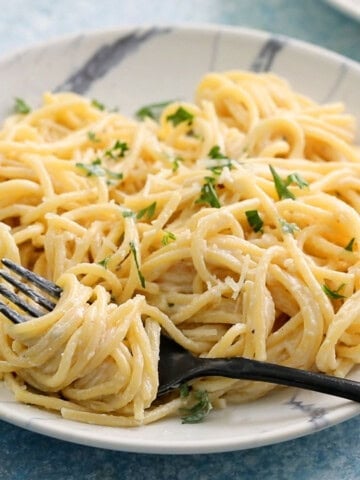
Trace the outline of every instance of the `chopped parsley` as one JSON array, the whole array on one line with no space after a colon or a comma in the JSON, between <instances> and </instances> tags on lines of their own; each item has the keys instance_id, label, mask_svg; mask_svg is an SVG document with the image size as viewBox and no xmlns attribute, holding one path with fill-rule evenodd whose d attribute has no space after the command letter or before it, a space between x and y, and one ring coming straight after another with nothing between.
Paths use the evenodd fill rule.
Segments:
<instances>
[{"instance_id":1,"label":"chopped parsley","mask_svg":"<svg viewBox=\"0 0 360 480\"><path fill-rule=\"evenodd\" d=\"M110 179L117 180L121 180L123 177L123 173L113 172L106 168L101 165L101 159L98 158L89 164L81 163L76 163L75 165L86 173L86 176L93 176L100 177L104 176Z\"/></svg>"},{"instance_id":2,"label":"chopped parsley","mask_svg":"<svg viewBox=\"0 0 360 480\"><path fill-rule=\"evenodd\" d=\"M108 256L106 257L97 263L100 265L106 269L107 269L109 261L111 257L112 256Z\"/></svg>"},{"instance_id":3,"label":"chopped parsley","mask_svg":"<svg viewBox=\"0 0 360 480\"><path fill-rule=\"evenodd\" d=\"M288 176L286 180L286 184L289 185L292 183L295 184L301 189L307 188L309 185L310 184L297 173L296 172L289 175Z\"/></svg>"},{"instance_id":4,"label":"chopped parsley","mask_svg":"<svg viewBox=\"0 0 360 480\"><path fill-rule=\"evenodd\" d=\"M188 384L186 382L179 387L180 398L185 398L189 396L190 392L190 388Z\"/></svg>"},{"instance_id":5,"label":"chopped parsley","mask_svg":"<svg viewBox=\"0 0 360 480\"><path fill-rule=\"evenodd\" d=\"M146 207L142 209L137 213L136 218L139 219L145 217L149 220L154 216L157 204L156 201Z\"/></svg>"},{"instance_id":6,"label":"chopped parsley","mask_svg":"<svg viewBox=\"0 0 360 480\"><path fill-rule=\"evenodd\" d=\"M214 159L227 159L229 158L220 151L220 146L218 145L216 145L212 147L208 154L208 157Z\"/></svg>"},{"instance_id":7,"label":"chopped parsley","mask_svg":"<svg viewBox=\"0 0 360 480\"><path fill-rule=\"evenodd\" d=\"M180 106L173 114L169 115L165 118L169 121L175 126L185 122L191 125L192 121L193 121L194 115L182 107Z\"/></svg>"},{"instance_id":8,"label":"chopped parsley","mask_svg":"<svg viewBox=\"0 0 360 480\"><path fill-rule=\"evenodd\" d=\"M123 210L122 212L122 216L125 218L132 218L136 216L136 215L133 211L129 210Z\"/></svg>"},{"instance_id":9,"label":"chopped parsley","mask_svg":"<svg viewBox=\"0 0 360 480\"><path fill-rule=\"evenodd\" d=\"M255 232L262 232L263 223L264 223L259 214L257 210L249 210L244 212L247 218L247 220L250 226L254 231Z\"/></svg>"},{"instance_id":10,"label":"chopped parsley","mask_svg":"<svg viewBox=\"0 0 360 480\"><path fill-rule=\"evenodd\" d=\"M95 108L96 108L101 111L104 111L105 109L105 105L100 102L96 99L94 99L91 101L91 105Z\"/></svg>"},{"instance_id":11,"label":"chopped parsley","mask_svg":"<svg viewBox=\"0 0 360 480\"><path fill-rule=\"evenodd\" d=\"M344 248L346 250L351 252L353 251L354 241L355 243L355 238L354 236Z\"/></svg>"},{"instance_id":12,"label":"chopped parsley","mask_svg":"<svg viewBox=\"0 0 360 480\"><path fill-rule=\"evenodd\" d=\"M165 233L161 241L164 246L168 245L170 242L176 240L176 238L175 234L169 231L165 231Z\"/></svg>"},{"instance_id":13,"label":"chopped parsley","mask_svg":"<svg viewBox=\"0 0 360 480\"><path fill-rule=\"evenodd\" d=\"M299 228L297 224L295 223L290 223L285 220L281 218L280 217L279 221L282 232L286 234L294 234L294 232L299 230Z\"/></svg>"},{"instance_id":14,"label":"chopped parsley","mask_svg":"<svg viewBox=\"0 0 360 480\"><path fill-rule=\"evenodd\" d=\"M181 157L177 156L176 156L172 162L172 171L175 172L177 171L180 165L180 163L184 160Z\"/></svg>"},{"instance_id":15,"label":"chopped parsley","mask_svg":"<svg viewBox=\"0 0 360 480\"><path fill-rule=\"evenodd\" d=\"M332 299L342 299L346 297L338 292L345 286L345 284L341 284L336 290L331 290L326 284L322 284L322 289L327 296Z\"/></svg>"},{"instance_id":16,"label":"chopped parsley","mask_svg":"<svg viewBox=\"0 0 360 480\"><path fill-rule=\"evenodd\" d=\"M289 198L294 199L295 199L295 195L287 188L287 184L283 181L274 168L270 165L269 166L273 178L275 186L279 199Z\"/></svg>"},{"instance_id":17,"label":"chopped parsley","mask_svg":"<svg viewBox=\"0 0 360 480\"><path fill-rule=\"evenodd\" d=\"M87 134L89 140L93 142L98 142L101 140L96 136L95 132L91 131L88 131Z\"/></svg>"},{"instance_id":18,"label":"chopped parsley","mask_svg":"<svg viewBox=\"0 0 360 480\"><path fill-rule=\"evenodd\" d=\"M186 408L181 408L180 410L182 422L184 424L189 424L202 422L209 413L212 407L208 394L207 390L198 390L193 393L193 397L197 402L193 406Z\"/></svg>"},{"instance_id":19,"label":"chopped parsley","mask_svg":"<svg viewBox=\"0 0 360 480\"><path fill-rule=\"evenodd\" d=\"M134 242L129 242L130 252L132 253L136 267L137 271L141 286L144 288L145 288L146 282L145 284L145 279L141 272L139 265L137 251Z\"/></svg>"},{"instance_id":20,"label":"chopped parsley","mask_svg":"<svg viewBox=\"0 0 360 480\"><path fill-rule=\"evenodd\" d=\"M126 155L125 154L129 149L128 143L117 140L113 146L109 149L105 151L105 156L109 158L114 159L122 158Z\"/></svg>"},{"instance_id":21,"label":"chopped parsley","mask_svg":"<svg viewBox=\"0 0 360 480\"><path fill-rule=\"evenodd\" d=\"M213 171L214 174L219 175L220 175L223 169L223 168L227 167L232 170L233 165L231 160L225 155L220 151L220 146L216 145L211 148L211 149L208 154L208 157L213 160L217 160L210 166L209 165L209 169Z\"/></svg>"},{"instance_id":22,"label":"chopped parsley","mask_svg":"<svg viewBox=\"0 0 360 480\"><path fill-rule=\"evenodd\" d=\"M20 114L27 114L31 112L31 108L22 98L16 97L15 100L14 108L14 112Z\"/></svg>"},{"instance_id":23,"label":"chopped parsley","mask_svg":"<svg viewBox=\"0 0 360 480\"><path fill-rule=\"evenodd\" d=\"M287 176L285 180L282 179L271 165L269 165L270 170L273 177L274 182L277 193L280 200L285 198L296 199L295 195L287 188L290 184L296 184L299 188L303 189L308 187L308 182L302 178L299 174L293 173Z\"/></svg>"},{"instance_id":24,"label":"chopped parsley","mask_svg":"<svg viewBox=\"0 0 360 480\"><path fill-rule=\"evenodd\" d=\"M163 102L155 103L143 106L138 110L137 110L135 114L138 119L143 120L148 117L154 119L152 120L158 121L161 115L162 110L168 105L173 102L169 101L165 101Z\"/></svg>"},{"instance_id":25,"label":"chopped parsley","mask_svg":"<svg viewBox=\"0 0 360 480\"><path fill-rule=\"evenodd\" d=\"M207 204L215 208L220 208L221 206L219 199L216 192L214 184L215 184L215 178L208 176L204 178L204 183L202 187L200 192L200 196L195 203L200 204Z\"/></svg>"}]
</instances>

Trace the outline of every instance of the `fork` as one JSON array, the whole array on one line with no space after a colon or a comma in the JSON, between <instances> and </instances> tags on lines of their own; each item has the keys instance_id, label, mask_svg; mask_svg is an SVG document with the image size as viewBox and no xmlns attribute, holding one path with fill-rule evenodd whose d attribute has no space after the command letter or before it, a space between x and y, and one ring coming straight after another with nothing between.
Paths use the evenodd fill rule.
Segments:
<instances>
[{"instance_id":1,"label":"fork","mask_svg":"<svg viewBox=\"0 0 360 480\"><path fill-rule=\"evenodd\" d=\"M196 357L164 334L161 334L159 363L158 367L159 377L158 397L168 393L189 381L200 377L215 376L259 381L311 390L336 396L360 402L360 382L328 375L241 357L223 358L210 358ZM21 266L4 257L1 261L8 270L0 269L0 277L35 302L37 308L25 300L4 285L0 283L0 294L22 310L31 317L39 317L53 310L56 305L56 300L60 298L62 291L61 287ZM8 305L0 301L0 312L14 323L25 323L29 318L22 315ZM43 295L29 286L29 282L48 295Z\"/></svg>"}]
</instances>

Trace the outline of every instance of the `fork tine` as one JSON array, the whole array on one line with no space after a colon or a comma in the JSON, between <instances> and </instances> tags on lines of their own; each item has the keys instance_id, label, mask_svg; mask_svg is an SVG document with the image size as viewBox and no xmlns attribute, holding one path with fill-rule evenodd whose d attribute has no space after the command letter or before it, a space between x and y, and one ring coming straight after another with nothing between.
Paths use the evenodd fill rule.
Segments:
<instances>
[{"instance_id":1,"label":"fork tine","mask_svg":"<svg viewBox=\"0 0 360 480\"><path fill-rule=\"evenodd\" d=\"M35 308L34 307L23 300L13 292L7 289L7 288L0 284L0 293L14 304L16 305L29 314L34 317L38 317L44 314L40 311Z\"/></svg>"},{"instance_id":2,"label":"fork tine","mask_svg":"<svg viewBox=\"0 0 360 480\"><path fill-rule=\"evenodd\" d=\"M1 313L14 323L18 324L27 321L27 319L15 311L11 309L6 305L0 301L0 313Z\"/></svg>"},{"instance_id":3,"label":"fork tine","mask_svg":"<svg viewBox=\"0 0 360 480\"><path fill-rule=\"evenodd\" d=\"M56 304L47 298L41 295L33 290L27 285L15 278L10 275L4 270L0 270L0 276L9 283L15 287L37 303L49 311L51 311L55 308Z\"/></svg>"},{"instance_id":4,"label":"fork tine","mask_svg":"<svg viewBox=\"0 0 360 480\"><path fill-rule=\"evenodd\" d=\"M4 258L1 261L5 266L22 277L31 282L44 291L54 297L59 298L62 292L61 288L52 282L38 275L15 263L8 259Z\"/></svg>"}]
</instances>

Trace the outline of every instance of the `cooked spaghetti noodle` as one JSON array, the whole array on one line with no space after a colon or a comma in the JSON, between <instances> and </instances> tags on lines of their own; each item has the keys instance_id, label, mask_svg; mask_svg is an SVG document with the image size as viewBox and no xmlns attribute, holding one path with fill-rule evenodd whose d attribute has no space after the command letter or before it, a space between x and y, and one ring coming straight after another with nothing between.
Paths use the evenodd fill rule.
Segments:
<instances>
[{"instance_id":1,"label":"cooked spaghetti noodle","mask_svg":"<svg viewBox=\"0 0 360 480\"><path fill-rule=\"evenodd\" d=\"M182 401L176 395L154 404L158 386L157 364L161 329L196 355L212 357L241 356L344 376L360 361L360 163L359 150L353 143L355 122L339 102L321 106L293 91L284 80L269 74L234 71L204 76L197 88L195 103L175 102L165 105L158 122L148 117L143 121L128 119L118 113L99 109L96 103L72 93L46 94L42 108L8 118L0 132L0 256L9 258L59 284L64 291L54 311L16 325L0 315L0 371L18 401L61 412L65 418L113 426L131 426L152 422L176 412ZM217 378L195 380L193 389L207 391L213 405L252 400L269 392L273 384Z\"/></svg>"}]
</instances>

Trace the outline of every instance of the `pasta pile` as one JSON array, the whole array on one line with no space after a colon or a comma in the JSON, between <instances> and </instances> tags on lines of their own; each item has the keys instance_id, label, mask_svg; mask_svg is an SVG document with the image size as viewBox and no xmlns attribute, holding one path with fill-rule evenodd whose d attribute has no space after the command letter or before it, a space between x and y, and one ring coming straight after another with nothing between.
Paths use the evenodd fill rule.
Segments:
<instances>
[{"instance_id":1,"label":"pasta pile","mask_svg":"<svg viewBox=\"0 0 360 480\"><path fill-rule=\"evenodd\" d=\"M183 402L176 393L156 403L160 330L164 331L193 354L208 357L241 356L344 376L360 361L360 150L354 144L355 122L340 103L320 105L294 91L285 80L271 74L231 71L204 75L197 87L194 103L180 102L150 106L139 111L142 121L127 118L93 101L71 93L45 94L42 108L9 117L0 132L0 254L59 284L64 291L54 311L21 324L13 324L0 314L0 371L18 401L54 410L69 419L112 426L134 426L149 423L176 413ZM275 385L215 377L194 381L192 389L207 392L213 406L256 399L270 391ZM157 121L155 109L162 111Z\"/></svg>"}]
</instances>

